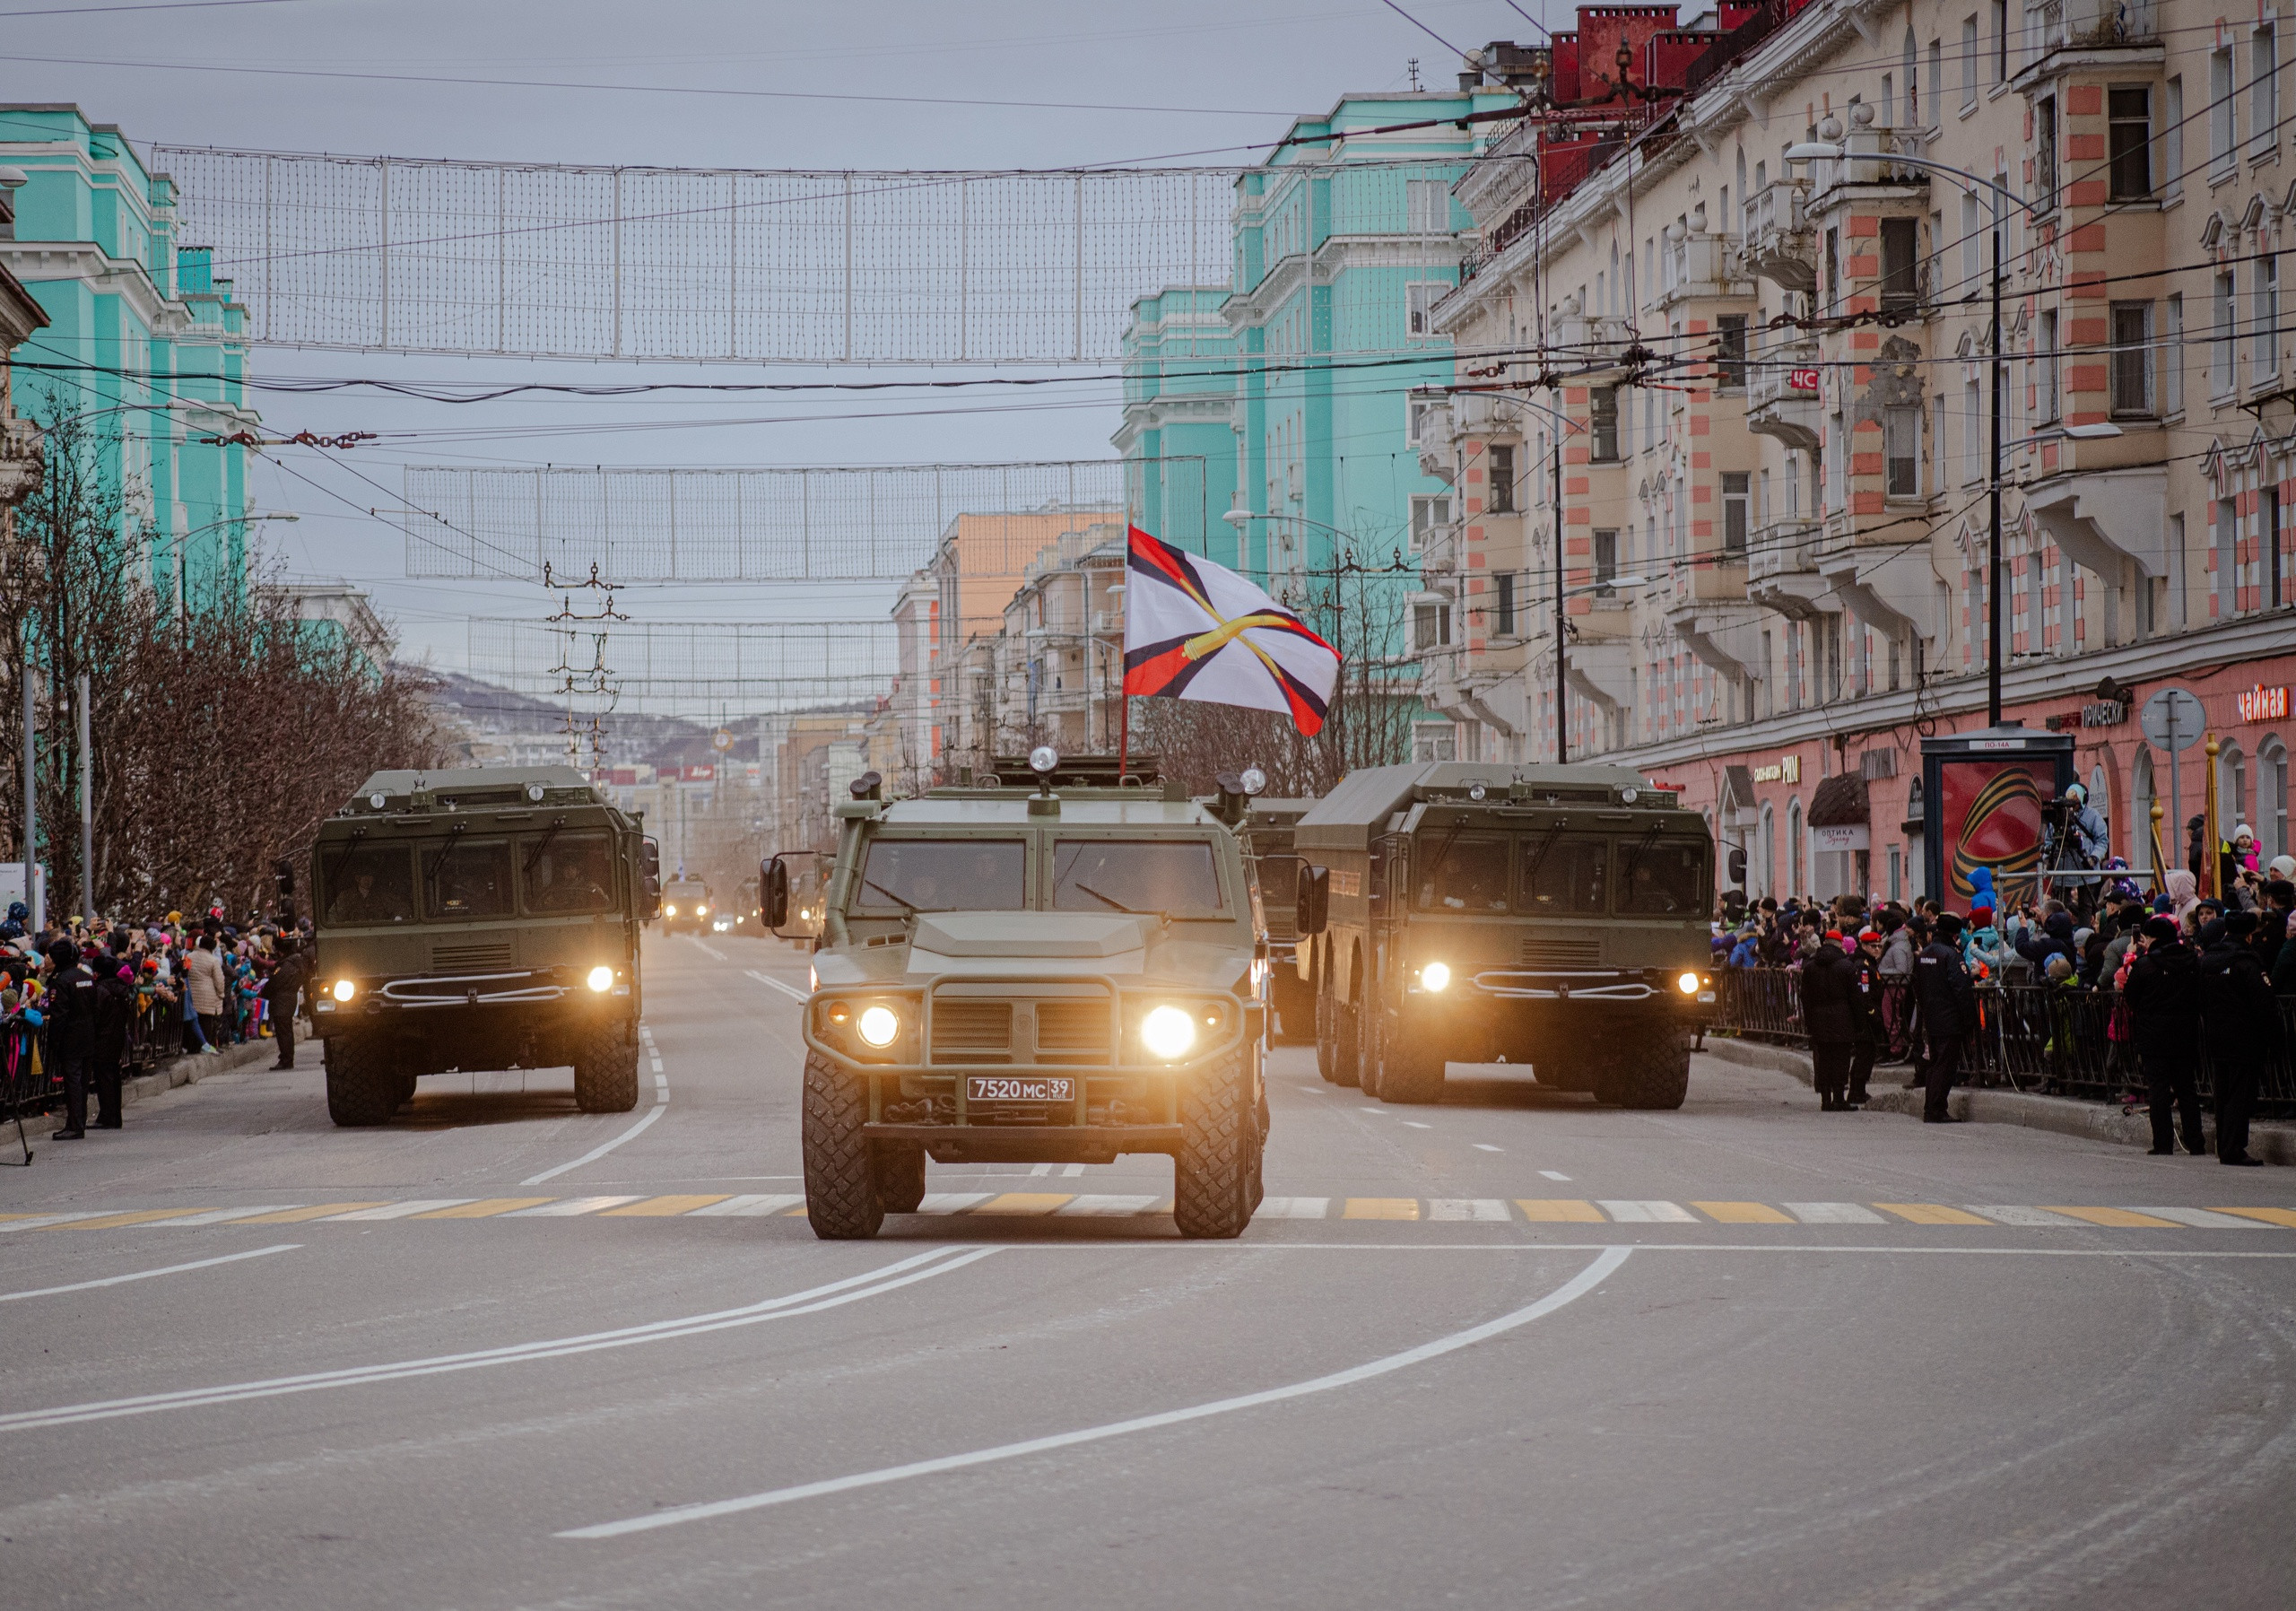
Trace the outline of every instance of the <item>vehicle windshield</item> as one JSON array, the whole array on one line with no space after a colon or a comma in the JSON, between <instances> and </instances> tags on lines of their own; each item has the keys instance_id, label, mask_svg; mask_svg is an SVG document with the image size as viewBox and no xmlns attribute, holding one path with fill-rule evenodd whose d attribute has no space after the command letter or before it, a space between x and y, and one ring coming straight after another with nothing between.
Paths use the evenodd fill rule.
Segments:
<instances>
[{"instance_id":1,"label":"vehicle windshield","mask_svg":"<svg viewBox=\"0 0 2296 1611\"><path fill-rule=\"evenodd\" d=\"M404 845L355 846L346 850L330 847L322 849L321 861L325 885L321 921L330 925L353 925L409 922L414 918L413 859L409 849Z\"/></svg>"},{"instance_id":2,"label":"vehicle windshield","mask_svg":"<svg viewBox=\"0 0 2296 1611\"><path fill-rule=\"evenodd\" d=\"M1707 858L1705 845L1697 842L1661 841L1646 846L1622 845L1618 910L1623 914L1648 915L1686 914L1702 912L1702 884Z\"/></svg>"},{"instance_id":3,"label":"vehicle windshield","mask_svg":"<svg viewBox=\"0 0 2296 1611\"><path fill-rule=\"evenodd\" d=\"M1014 910L1025 909L1025 840L941 840L881 837L871 842L851 903L857 910L883 912L961 910Z\"/></svg>"},{"instance_id":4,"label":"vehicle windshield","mask_svg":"<svg viewBox=\"0 0 2296 1611\"><path fill-rule=\"evenodd\" d=\"M1422 908L1492 913L1506 910L1509 847L1507 839L1445 834L1425 843L1418 882L1417 903Z\"/></svg>"},{"instance_id":5,"label":"vehicle windshield","mask_svg":"<svg viewBox=\"0 0 2296 1611\"><path fill-rule=\"evenodd\" d=\"M1062 838L1054 841L1054 910L1184 915L1219 912L1223 907L1213 846L1202 840L1154 840Z\"/></svg>"},{"instance_id":6,"label":"vehicle windshield","mask_svg":"<svg viewBox=\"0 0 2296 1611\"><path fill-rule=\"evenodd\" d=\"M592 912L610 908L614 883L611 840L604 832L566 832L533 842L526 851L525 882L527 909L535 913L556 914Z\"/></svg>"},{"instance_id":7,"label":"vehicle windshield","mask_svg":"<svg viewBox=\"0 0 2296 1611\"><path fill-rule=\"evenodd\" d=\"M1550 845L1541 837L1526 840L1522 880L1516 910L1531 915L1598 914L1605 911L1609 845L1605 839L1569 836L1556 837Z\"/></svg>"},{"instance_id":8,"label":"vehicle windshield","mask_svg":"<svg viewBox=\"0 0 2296 1611\"><path fill-rule=\"evenodd\" d=\"M1287 852L1268 854L1257 859L1254 865L1257 882L1262 900L1271 908L1288 909L1295 903L1297 880L1301 862L1297 856Z\"/></svg>"},{"instance_id":9,"label":"vehicle windshield","mask_svg":"<svg viewBox=\"0 0 2296 1611\"><path fill-rule=\"evenodd\" d=\"M422 850L427 870L424 903L429 917L459 919L509 915L512 903L511 850L509 841L456 840L444 846Z\"/></svg>"}]
</instances>

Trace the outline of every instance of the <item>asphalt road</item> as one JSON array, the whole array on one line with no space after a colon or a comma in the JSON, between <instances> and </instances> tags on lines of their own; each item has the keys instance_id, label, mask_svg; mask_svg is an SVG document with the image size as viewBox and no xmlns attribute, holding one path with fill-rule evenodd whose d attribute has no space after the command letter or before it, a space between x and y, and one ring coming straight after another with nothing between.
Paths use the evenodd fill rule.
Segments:
<instances>
[{"instance_id":1,"label":"asphalt road","mask_svg":"<svg viewBox=\"0 0 2296 1611\"><path fill-rule=\"evenodd\" d=\"M223 1075L130 1110L129 1126L1 1171L0 1267L0 1570L9 1604L44 1607L2286 1607L2296 1575L2296 1179L2000 1127L1926 1128L1893 1115L1826 1115L1790 1080L1700 1058L1680 1113L1617 1114L1500 1069L1455 1074L1440 1107L1389 1109L1319 1082L1304 1048L1274 1054L1267 1208L1239 1243L1183 1243L1162 1215L1170 1163L931 1169L929 1206L869 1244L822 1244L791 1214L798 1177L796 1001L804 959L786 947L721 936L648 942L647 1103L633 1115L578 1115L567 1072L426 1081L411 1110L378 1131L329 1127L317 1067Z\"/></svg>"}]
</instances>

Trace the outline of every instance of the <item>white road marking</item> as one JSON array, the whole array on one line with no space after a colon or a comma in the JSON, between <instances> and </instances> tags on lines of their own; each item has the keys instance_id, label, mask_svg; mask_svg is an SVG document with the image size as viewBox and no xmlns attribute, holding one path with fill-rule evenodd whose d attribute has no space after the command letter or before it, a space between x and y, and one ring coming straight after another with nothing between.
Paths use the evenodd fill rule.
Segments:
<instances>
[{"instance_id":1,"label":"white road marking","mask_svg":"<svg viewBox=\"0 0 2296 1611\"><path fill-rule=\"evenodd\" d=\"M610 1330L465 1353L0 1415L0 1433L75 1424L179 1408L199 1407L341 1387L368 1385L503 1364L524 1363L590 1352L668 1340L816 1312L892 1291L987 1258L996 1248L940 1248L860 1275L746 1306Z\"/></svg>"},{"instance_id":2,"label":"white road marking","mask_svg":"<svg viewBox=\"0 0 2296 1611\"><path fill-rule=\"evenodd\" d=\"M1034 1178L1048 1177L1052 1174L1054 1166L1048 1163L1039 1163L1031 1167L1028 1172L1029 1176Z\"/></svg>"},{"instance_id":3,"label":"white road marking","mask_svg":"<svg viewBox=\"0 0 2296 1611\"><path fill-rule=\"evenodd\" d=\"M949 1214L960 1212L989 1199L994 1194L985 1193L930 1193L921 1199L918 1212L925 1214Z\"/></svg>"},{"instance_id":4,"label":"white road marking","mask_svg":"<svg viewBox=\"0 0 2296 1611\"><path fill-rule=\"evenodd\" d=\"M717 960L722 962L727 960L725 955L703 941L697 935L688 936L696 946Z\"/></svg>"},{"instance_id":5,"label":"white road marking","mask_svg":"<svg viewBox=\"0 0 2296 1611\"><path fill-rule=\"evenodd\" d=\"M1671 1201L1598 1200L1599 1205L1615 1223L1700 1223L1689 1210Z\"/></svg>"},{"instance_id":6,"label":"white road marking","mask_svg":"<svg viewBox=\"0 0 2296 1611\"><path fill-rule=\"evenodd\" d=\"M1054 1450L1187 1423L1336 1389L1414 1366L1516 1328L1553 1312L1591 1292L1627 1260L1633 1250L1611 1246L1576 1276L1535 1302L1489 1321L1377 1360L1303 1381L1189 1406L1003 1445L729 1499L671 1508L639 1517L561 1532L556 1537L577 1539L610 1538Z\"/></svg>"},{"instance_id":7,"label":"white road marking","mask_svg":"<svg viewBox=\"0 0 2296 1611\"><path fill-rule=\"evenodd\" d=\"M2085 1223L2039 1208L2022 1206L1965 1206L1969 1211L2005 1225L2063 1227L2079 1225Z\"/></svg>"},{"instance_id":8,"label":"white road marking","mask_svg":"<svg viewBox=\"0 0 2296 1611\"><path fill-rule=\"evenodd\" d=\"M420 1213L461 1206L477 1199L416 1199L327 1217L326 1221L312 1223L336 1223L395 1220Z\"/></svg>"},{"instance_id":9,"label":"white road marking","mask_svg":"<svg viewBox=\"0 0 2296 1611\"><path fill-rule=\"evenodd\" d=\"M781 980L756 970L744 970L749 977L801 1003L810 1000L808 994Z\"/></svg>"},{"instance_id":10,"label":"white road marking","mask_svg":"<svg viewBox=\"0 0 2296 1611\"><path fill-rule=\"evenodd\" d=\"M265 1205L212 1210L183 1217L152 1223L156 1226L170 1228L209 1225L269 1213L276 1213L300 1206L302 1205Z\"/></svg>"},{"instance_id":11,"label":"white road marking","mask_svg":"<svg viewBox=\"0 0 2296 1611\"><path fill-rule=\"evenodd\" d=\"M1298 1088L1304 1093L1320 1095L1325 1093L1320 1087L1302 1086Z\"/></svg>"},{"instance_id":12,"label":"white road marking","mask_svg":"<svg viewBox=\"0 0 2296 1611\"><path fill-rule=\"evenodd\" d=\"M1405 1120L1402 1122L1408 1128L1419 1128L1424 1130L1431 1129L1431 1126L1423 1122Z\"/></svg>"},{"instance_id":13,"label":"white road marking","mask_svg":"<svg viewBox=\"0 0 2296 1611\"><path fill-rule=\"evenodd\" d=\"M1504 1149L1499 1146L1489 1144L1472 1144L1475 1150L1480 1150L1491 1153L1501 1153Z\"/></svg>"},{"instance_id":14,"label":"white road marking","mask_svg":"<svg viewBox=\"0 0 2296 1611\"><path fill-rule=\"evenodd\" d=\"M522 1180L520 1185L530 1186L540 1184L604 1156L641 1134L665 1112L669 1096L667 1081L657 1077L655 1106L627 1130L577 1158Z\"/></svg>"},{"instance_id":15,"label":"white road marking","mask_svg":"<svg viewBox=\"0 0 2296 1611\"><path fill-rule=\"evenodd\" d=\"M20 1220L0 1223L0 1232L41 1229L52 1225L80 1220L100 1217L115 1210L91 1210L43 1215Z\"/></svg>"},{"instance_id":16,"label":"white road marking","mask_svg":"<svg viewBox=\"0 0 2296 1611\"><path fill-rule=\"evenodd\" d=\"M1786 1210L1805 1223L1839 1223L1873 1224L1888 1223L1883 1216L1858 1205L1848 1203L1788 1203L1781 1205Z\"/></svg>"},{"instance_id":17,"label":"white road marking","mask_svg":"<svg viewBox=\"0 0 2296 1611\"><path fill-rule=\"evenodd\" d=\"M638 1196L595 1196L563 1200L515 1211L500 1217L571 1217L586 1215L616 1206L641 1200Z\"/></svg>"},{"instance_id":18,"label":"white road marking","mask_svg":"<svg viewBox=\"0 0 2296 1611\"><path fill-rule=\"evenodd\" d=\"M1153 1208L1161 1199L1154 1195L1080 1195L1054 1211L1058 1215L1097 1216L1121 1216L1143 1214Z\"/></svg>"},{"instance_id":19,"label":"white road marking","mask_svg":"<svg viewBox=\"0 0 2296 1611\"><path fill-rule=\"evenodd\" d=\"M0 1294L0 1302L77 1292L115 1285L249 1259L297 1249L302 1244L279 1244L215 1258L59 1286Z\"/></svg>"},{"instance_id":20,"label":"white road marking","mask_svg":"<svg viewBox=\"0 0 2296 1611\"><path fill-rule=\"evenodd\" d=\"M1568 1182L1572 1179L1566 1174L1553 1170L1542 1170L1538 1172L1544 1178L1552 1180Z\"/></svg>"},{"instance_id":21,"label":"white road marking","mask_svg":"<svg viewBox=\"0 0 2296 1611\"><path fill-rule=\"evenodd\" d=\"M784 1213L804 1201L801 1194L752 1194L732 1197L715 1204L693 1210L684 1217L757 1217Z\"/></svg>"},{"instance_id":22,"label":"white road marking","mask_svg":"<svg viewBox=\"0 0 2296 1611\"><path fill-rule=\"evenodd\" d=\"M1373 1105L1363 1105L1358 1110L1364 1112L1384 1115L1387 1110L1384 1107Z\"/></svg>"},{"instance_id":23,"label":"white road marking","mask_svg":"<svg viewBox=\"0 0 2296 1611\"><path fill-rule=\"evenodd\" d=\"M1505 1201L1499 1199L1472 1199L1431 1198L1429 1219L1435 1221L1468 1221L1486 1223L1512 1223Z\"/></svg>"},{"instance_id":24,"label":"white road marking","mask_svg":"<svg viewBox=\"0 0 2296 1611\"><path fill-rule=\"evenodd\" d=\"M1267 1197L1256 1212L1254 1217L1270 1219L1322 1219L1327 1217L1331 1199L1327 1197Z\"/></svg>"},{"instance_id":25,"label":"white road marking","mask_svg":"<svg viewBox=\"0 0 2296 1611\"><path fill-rule=\"evenodd\" d=\"M2129 1212L2144 1214L2196 1228L2263 1230L2271 1228L2264 1223L2199 1208L2164 1206L2144 1206L2129 1209Z\"/></svg>"},{"instance_id":26,"label":"white road marking","mask_svg":"<svg viewBox=\"0 0 2296 1611\"><path fill-rule=\"evenodd\" d=\"M654 1067L655 1088L658 1093L666 1093L669 1087L665 1075L661 1072L661 1065L657 1062Z\"/></svg>"}]
</instances>

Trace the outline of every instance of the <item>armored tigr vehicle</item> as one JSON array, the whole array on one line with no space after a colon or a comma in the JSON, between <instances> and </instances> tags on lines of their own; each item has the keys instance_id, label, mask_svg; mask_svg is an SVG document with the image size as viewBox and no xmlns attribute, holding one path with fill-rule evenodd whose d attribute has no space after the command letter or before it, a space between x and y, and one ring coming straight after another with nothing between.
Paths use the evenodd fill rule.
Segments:
<instances>
[{"instance_id":1,"label":"armored tigr vehicle","mask_svg":"<svg viewBox=\"0 0 2296 1611\"><path fill-rule=\"evenodd\" d=\"M660 916L661 930L665 935L683 931L699 934L708 931L712 904L708 884L699 878L674 877L665 882Z\"/></svg>"},{"instance_id":2,"label":"armored tigr vehicle","mask_svg":"<svg viewBox=\"0 0 2296 1611\"><path fill-rule=\"evenodd\" d=\"M329 1112L338 1125L380 1124L413 1095L419 1075L454 1070L573 1067L578 1102L587 1111L626 1111L638 1100L639 929L659 899L655 847L575 769L542 767L377 772L319 829L313 856L314 972L307 991L325 1054Z\"/></svg>"},{"instance_id":3,"label":"armored tigr vehicle","mask_svg":"<svg viewBox=\"0 0 2296 1611\"><path fill-rule=\"evenodd\" d=\"M1530 1063L1541 1083L1625 1107L1674 1109L1686 1097L1690 1040L1714 999L1706 923L1712 900L1713 842L1703 819L1630 768L1432 762L1354 771L1298 822L1295 847L1316 867L1302 909L1320 908L1321 933L1301 938L1317 997L1318 1067L1326 1078L1400 1103L1437 1100L1448 1061Z\"/></svg>"},{"instance_id":4,"label":"armored tigr vehicle","mask_svg":"<svg viewBox=\"0 0 2296 1611\"><path fill-rule=\"evenodd\" d=\"M943 1162L1110 1162L1122 1153L1167 1153L1175 1158L1175 1219L1184 1235L1236 1236L1257 1207L1267 1110L1261 1077L1264 971L1250 882L1236 835L1205 808L1159 787L1064 787L1048 768L1040 788L944 788L916 800L844 802L803 1032L806 1048L802 1133L808 1215L822 1238L874 1236L886 1213L914 1212L924 1195L926 1157ZM791 913L787 866L778 857L763 872L767 919L778 930ZM855 791L874 797L875 774L864 774Z\"/></svg>"},{"instance_id":5,"label":"armored tigr vehicle","mask_svg":"<svg viewBox=\"0 0 2296 1611\"><path fill-rule=\"evenodd\" d=\"M1298 874L1303 864L1295 852L1293 834L1297 823L1316 802L1311 798L1254 797L1239 830L1263 910L1269 965L1269 996L1274 1039L1303 1042L1314 1039L1314 993L1297 959L1296 912Z\"/></svg>"}]
</instances>

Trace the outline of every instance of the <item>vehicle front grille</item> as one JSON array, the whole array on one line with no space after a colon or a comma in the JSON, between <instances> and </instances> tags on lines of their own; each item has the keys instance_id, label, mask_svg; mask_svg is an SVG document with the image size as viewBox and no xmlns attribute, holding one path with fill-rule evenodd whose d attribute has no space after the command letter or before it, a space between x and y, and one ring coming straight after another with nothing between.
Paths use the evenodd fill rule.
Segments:
<instances>
[{"instance_id":1,"label":"vehicle front grille","mask_svg":"<svg viewBox=\"0 0 2296 1611\"><path fill-rule=\"evenodd\" d=\"M1519 944L1518 963L1525 968L1565 970L1599 967L1601 960L1600 941L1593 939L1573 939L1526 936Z\"/></svg>"},{"instance_id":2,"label":"vehicle front grille","mask_svg":"<svg viewBox=\"0 0 2296 1611\"><path fill-rule=\"evenodd\" d=\"M1107 1062L1110 1055L1112 1029L1109 1008L1106 999L1041 1000L1036 1006L1036 1048L1041 1058L1053 1062Z\"/></svg>"},{"instance_id":3,"label":"vehicle front grille","mask_svg":"<svg viewBox=\"0 0 2296 1611\"><path fill-rule=\"evenodd\" d=\"M936 1063L1006 1063L1011 1061L1012 1009L1010 1002L936 997L932 1005L930 1057Z\"/></svg>"},{"instance_id":4,"label":"vehicle front grille","mask_svg":"<svg viewBox=\"0 0 2296 1611\"><path fill-rule=\"evenodd\" d=\"M433 946L431 953L431 965L434 971L458 971L508 967L512 960L512 946L506 942L488 945L452 945Z\"/></svg>"}]
</instances>

